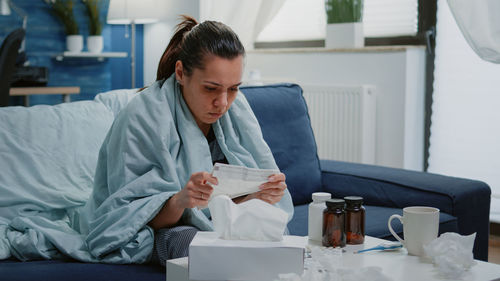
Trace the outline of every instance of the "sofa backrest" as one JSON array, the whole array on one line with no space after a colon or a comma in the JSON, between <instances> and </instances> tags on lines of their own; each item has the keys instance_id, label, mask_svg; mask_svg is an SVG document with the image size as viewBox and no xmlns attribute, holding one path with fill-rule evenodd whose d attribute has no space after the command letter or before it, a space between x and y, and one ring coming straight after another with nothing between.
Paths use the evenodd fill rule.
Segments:
<instances>
[{"instance_id":1,"label":"sofa backrest","mask_svg":"<svg viewBox=\"0 0 500 281\"><path fill-rule=\"evenodd\" d=\"M246 86L239 89L244 93L258 120L262 130L264 138L270 147L280 170L286 175L286 181L295 205L311 202L311 193L321 190L321 174L315 139L312 130L306 104L300 86L293 84L277 84L265 86Z\"/></svg>"},{"instance_id":2,"label":"sofa backrest","mask_svg":"<svg viewBox=\"0 0 500 281\"><path fill-rule=\"evenodd\" d=\"M41 105L30 107L5 107L0 109L0 194L0 212L6 206L13 204L13 199L26 198L24 202L16 201L17 204L28 204L24 209L36 212L51 209L64 209L82 205L87 199L93 187L93 180L99 149L117 113L135 96L136 90L113 90L99 95L92 101L83 101L61 104L53 106ZM247 87L241 89L247 98L262 128L264 137L271 149L279 167L287 175L287 183L295 205L309 202L311 192L319 191L321 184L319 162L316 152L316 146L301 88L297 85L282 84L269 86ZM14 216L20 214L8 214Z\"/></svg>"},{"instance_id":3,"label":"sofa backrest","mask_svg":"<svg viewBox=\"0 0 500 281\"><path fill-rule=\"evenodd\" d=\"M14 217L21 215L12 211L21 212L28 210L32 212L42 212L54 209L66 209L84 204L93 188L93 181L99 149L114 119L115 115L131 98L130 90L116 91L98 95L95 100L59 104L54 106L40 105L29 107L14 106L0 108L0 195L0 211L3 217ZM19 208L9 208L13 204L20 206Z\"/></svg>"},{"instance_id":4,"label":"sofa backrest","mask_svg":"<svg viewBox=\"0 0 500 281\"><path fill-rule=\"evenodd\" d=\"M97 94L94 100L101 103L107 107L113 114L116 117L120 110L124 108L132 98L136 96L138 89L119 89Z\"/></svg>"}]
</instances>

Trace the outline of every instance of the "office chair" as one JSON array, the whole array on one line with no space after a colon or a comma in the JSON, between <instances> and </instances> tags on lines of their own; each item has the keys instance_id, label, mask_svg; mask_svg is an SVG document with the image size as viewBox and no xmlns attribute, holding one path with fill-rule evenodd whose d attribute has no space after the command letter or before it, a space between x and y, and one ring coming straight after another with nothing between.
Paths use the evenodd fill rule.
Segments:
<instances>
[{"instance_id":1,"label":"office chair","mask_svg":"<svg viewBox=\"0 0 500 281\"><path fill-rule=\"evenodd\" d=\"M15 68L16 61L21 43L24 39L25 33L24 29L20 28L11 32L4 40L1 46L0 51L0 107L4 106L8 106L9 100L9 95L11 79Z\"/></svg>"}]
</instances>

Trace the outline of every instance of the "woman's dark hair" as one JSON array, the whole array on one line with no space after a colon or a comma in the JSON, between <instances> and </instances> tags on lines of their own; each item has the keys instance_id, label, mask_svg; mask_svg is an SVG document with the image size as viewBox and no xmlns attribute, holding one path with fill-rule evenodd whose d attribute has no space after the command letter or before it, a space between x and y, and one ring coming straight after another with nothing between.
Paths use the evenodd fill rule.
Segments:
<instances>
[{"instance_id":1,"label":"woman's dark hair","mask_svg":"<svg viewBox=\"0 0 500 281\"><path fill-rule=\"evenodd\" d=\"M171 76L175 71L175 65L178 59L182 62L184 72L188 75L191 75L194 68L204 69L204 59L206 55L213 55L227 59L232 59L245 54L244 48L238 37L231 28L222 23L214 21L205 21L198 24L196 20L188 16L184 15L180 17L184 20L176 26L177 28L166 49L161 57L157 72L157 81L165 79Z\"/></svg>"}]
</instances>

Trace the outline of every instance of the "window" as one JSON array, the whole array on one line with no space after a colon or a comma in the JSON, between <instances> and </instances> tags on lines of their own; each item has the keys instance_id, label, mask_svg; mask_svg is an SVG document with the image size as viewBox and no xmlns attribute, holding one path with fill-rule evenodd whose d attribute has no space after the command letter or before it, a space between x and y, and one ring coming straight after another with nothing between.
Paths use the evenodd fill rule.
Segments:
<instances>
[{"instance_id":1,"label":"window","mask_svg":"<svg viewBox=\"0 0 500 281\"><path fill-rule=\"evenodd\" d=\"M323 46L323 42L325 34L326 18L324 0L287 0L274 18L263 30L257 38L255 47L276 47L268 43L277 42L297 42L318 41L314 46ZM419 1L423 2L426 0L364 0L364 10L363 19L365 36L368 45L389 44L403 44L397 40L388 43L387 40L377 40L381 38L416 38L419 32L419 12L423 9L419 9ZM415 39L410 42L407 44L416 44ZM426 40L418 40L421 45ZM282 47L287 46L279 43L278 47ZM306 42L301 46L308 46Z\"/></svg>"}]
</instances>

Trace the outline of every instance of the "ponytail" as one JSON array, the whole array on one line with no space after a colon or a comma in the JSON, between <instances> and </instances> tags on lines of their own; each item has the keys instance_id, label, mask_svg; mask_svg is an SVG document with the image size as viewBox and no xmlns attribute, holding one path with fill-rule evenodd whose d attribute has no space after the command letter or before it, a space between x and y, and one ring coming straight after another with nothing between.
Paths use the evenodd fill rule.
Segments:
<instances>
[{"instance_id":1,"label":"ponytail","mask_svg":"<svg viewBox=\"0 0 500 281\"><path fill-rule=\"evenodd\" d=\"M157 72L157 81L169 78L175 71L175 64L179 59L183 65L183 70L187 75L191 75L194 68L203 68L205 55L213 55L227 59L232 59L240 55L244 55L245 51L243 46L238 37L231 28L219 22L213 21L206 21L198 24L196 20L188 16L182 15L182 22L178 24L175 32L161 58Z\"/></svg>"},{"instance_id":2,"label":"ponytail","mask_svg":"<svg viewBox=\"0 0 500 281\"><path fill-rule=\"evenodd\" d=\"M162 56L160 60L159 66L157 72L157 81L165 79L171 76L175 71L175 65L180 53L182 44L185 34L192 30L192 28L198 24L196 20L186 15L182 15L181 18L184 20L178 24L175 32Z\"/></svg>"}]
</instances>

